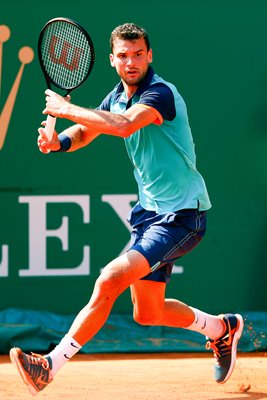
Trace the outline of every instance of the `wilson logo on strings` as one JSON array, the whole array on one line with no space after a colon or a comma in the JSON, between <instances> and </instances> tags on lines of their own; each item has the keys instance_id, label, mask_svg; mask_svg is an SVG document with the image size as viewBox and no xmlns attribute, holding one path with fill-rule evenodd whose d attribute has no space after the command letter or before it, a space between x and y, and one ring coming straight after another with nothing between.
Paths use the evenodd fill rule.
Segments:
<instances>
[{"instance_id":1,"label":"wilson logo on strings","mask_svg":"<svg viewBox=\"0 0 267 400\"><path fill-rule=\"evenodd\" d=\"M34 53L31 47L25 46L20 49L18 53L18 57L21 64L19 70L12 86L0 115L0 150L3 148L14 106L20 84L25 65L31 63L34 58ZM1 88L2 80L2 72L3 50L3 44L9 40L11 33L9 28L5 25L0 25L0 96L2 96Z\"/></svg>"},{"instance_id":2,"label":"wilson logo on strings","mask_svg":"<svg viewBox=\"0 0 267 400\"><path fill-rule=\"evenodd\" d=\"M74 49L73 56L71 62L71 63L67 61L68 57L69 50L73 48L71 44L66 41L64 41L60 57L57 57L55 53L56 53L55 49L59 39L54 35L52 35L49 48L49 54L51 59L53 63L58 64L62 64L63 66L71 71L78 69L80 58L82 53L84 53L84 50L80 48L76 47Z\"/></svg>"}]
</instances>

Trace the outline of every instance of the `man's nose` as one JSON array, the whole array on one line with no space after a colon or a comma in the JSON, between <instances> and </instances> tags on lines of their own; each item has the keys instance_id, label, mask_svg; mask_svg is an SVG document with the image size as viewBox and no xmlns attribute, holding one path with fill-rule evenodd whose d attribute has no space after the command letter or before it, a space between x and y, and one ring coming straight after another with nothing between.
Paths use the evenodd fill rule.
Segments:
<instances>
[{"instance_id":1,"label":"man's nose","mask_svg":"<svg viewBox=\"0 0 267 400\"><path fill-rule=\"evenodd\" d=\"M127 61L127 65L133 65L134 63L134 58L132 57L128 57Z\"/></svg>"}]
</instances>

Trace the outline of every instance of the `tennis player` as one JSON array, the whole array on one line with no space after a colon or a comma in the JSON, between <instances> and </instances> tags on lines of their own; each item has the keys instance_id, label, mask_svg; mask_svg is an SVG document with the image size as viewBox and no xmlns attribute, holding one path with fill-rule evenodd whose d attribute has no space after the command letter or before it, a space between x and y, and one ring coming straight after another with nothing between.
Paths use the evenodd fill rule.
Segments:
<instances>
[{"instance_id":1,"label":"tennis player","mask_svg":"<svg viewBox=\"0 0 267 400\"><path fill-rule=\"evenodd\" d=\"M132 239L129 251L109 263L96 281L90 300L78 314L69 330L58 345L47 355L26 354L19 348L10 349L10 357L33 396L42 390L52 381L59 369L81 349L104 325L118 296L130 286L133 305L133 319L141 325L158 325L181 328L198 332L207 337L207 347L213 350L215 358L214 379L219 383L225 383L232 374L236 359L237 344L243 330L243 318L238 314L211 315L175 299L165 298L166 285L170 280L174 262L197 246L204 236L206 229L206 214L211 205L203 178L196 168L196 156L185 103L175 86L157 75L152 68L152 51L147 33L143 28L130 22L113 29L110 41L111 46L110 63L116 70L121 81L106 97L97 109L87 109L76 105L50 90L46 90L46 106L44 113L67 119L75 123L58 135L55 131L51 142L46 137L44 127L39 128L38 145L41 153L75 151L88 144L101 134L118 136L124 139L128 154L133 166L139 192L139 200L130 212L129 221L132 227Z\"/></svg>"}]
</instances>

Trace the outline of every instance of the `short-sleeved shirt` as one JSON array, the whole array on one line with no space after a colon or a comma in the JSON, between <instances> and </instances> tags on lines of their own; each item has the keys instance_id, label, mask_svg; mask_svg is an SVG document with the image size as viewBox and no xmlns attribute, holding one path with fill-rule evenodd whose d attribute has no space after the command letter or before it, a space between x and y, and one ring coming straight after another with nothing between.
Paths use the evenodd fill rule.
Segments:
<instances>
[{"instance_id":1,"label":"short-sleeved shirt","mask_svg":"<svg viewBox=\"0 0 267 400\"><path fill-rule=\"evenodd\" d=\"M134 167L134 175L138 185L140 203L143 208L160 214L185 209L192 209L197 208L203 211L209 209L211 205L205 183L203 178L196 168L196 161L195 148L189 123L185 102L174 85L166 81L154 73L153 69L149 66L148 71L139 88L129 100L126 95L121 81L108 95L97 109L110 111L114 113L122 114L130 107L135 104L139 104L152 110L157 117L154 123L140 129L125 139L125 143L129 157Z\"/></svg>"}]
</instances>

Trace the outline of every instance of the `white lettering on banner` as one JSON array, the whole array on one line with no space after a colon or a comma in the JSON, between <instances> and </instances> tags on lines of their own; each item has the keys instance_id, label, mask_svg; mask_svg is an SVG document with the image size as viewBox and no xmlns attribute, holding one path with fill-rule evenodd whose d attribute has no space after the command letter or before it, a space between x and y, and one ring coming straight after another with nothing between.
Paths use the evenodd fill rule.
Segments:
<instances>
[{"instance_id":1,"label":"white lettering on banner","mask_svg":"<svg viewBox=\"0 0 267 400\"><path fill-rule=\"evenodd\" d=\"M90 275L90 245L83 246L82 262L77 266L73 266L66 268L48 268L47 263L47 237L56 237L61 241L63 251L69 251L69 218L66 216L62 216L62 224L56 229L47 229L47 205L51 203L72 203L81 208L83 217L83 223L87 225L90 221L90 195L50 195L40 196L19 196L19 203L24 203L28 204L29 214L29 266L19 270L19 277L26 277L55 276L73 276ZM131 232L131 227L127 220L127 217L132 208L131 202L137 202L137 194L104 195L101 196L101 201L110 205L112 209L129 232ZM10 247L5 243L0 249L2 252L2 258L0 264L0 278L8 277L9 271L9 253ZM183 266L174 265L173 274L182 274L184 270ZM128 241L121 251L119 255L124 253L129 249L130 241Z\"/></svg>"},{"instance_id":2,"label":"white lettering on banner","mask_svg":"<svg viewBox=\"0 0 267 400\"><path fill-rule=\"evenodd\" d=\"M131 232L131 228L127 220L127 216L128 214L131 210L132 206L131 207L131 202L137 201L137 195L133 194L127 195L123 195L119 194L121 195L103 195L102 197L102 201L108 203L114 209L116 213L120 218L123 223L127 229ZM120 254L120 255L124 253L128 250L130 242L130 240L124 247Z\"/></svg>"},{"instance_id":3,"label":"white lettering on banner","mask_svg":"<svg viewBox=\"0 0 267 400\"><path fill-rule=\"evenodd\" d=\"M27 203L29 207L29 269L23 269L19 271L19 276L67 276L90 275L90 246L84 246L83 251L83 259L80 265L72 268L47 268L47 263L46 256L47 252L46 239L48 237L56 237L60 239L62 243L62 247L65 251L69 249L68 238L68 217L63 216L61 226L57 229L52 230L46 228L47 214L46 209L47 203L74 203L81 207L83 214L83 223L89 223L90 219L90 199L88 195L53 195L49 196L19 196L19 203Z\"/></svg>"},{"instance_id":4,"label":"white lettering on banner","mask_svg":"<svg viewBox=\"0 0 267 400\"><path fill-rule=\"evenodd\" d=\"M8 277L8 245L3 245L2 248L2 260L0 264L0 277Z\"/></svg>"}]
</instances>

